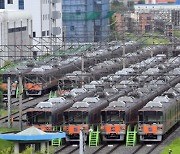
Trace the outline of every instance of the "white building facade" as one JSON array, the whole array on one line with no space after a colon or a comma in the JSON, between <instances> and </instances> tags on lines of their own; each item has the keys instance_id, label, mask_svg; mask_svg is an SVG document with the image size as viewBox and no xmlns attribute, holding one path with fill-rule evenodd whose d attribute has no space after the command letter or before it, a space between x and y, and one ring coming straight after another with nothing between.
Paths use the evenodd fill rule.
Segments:
<instances>
[{"instance_id":1,"label":"white building facade","mask_svg":"<svg viewBox=\"0 0 180 154\"><path fill-rule=\"evenodd\" d=\"M26 57L30 57L32 56L32 52L29 50L28 52L24 45L32 45L32 41L31 41L30 37L32 34L32 18L31 14L27 11L15 10L0 10L0 52L1 50L0 57L0 66L2 67L7 60L16 60L22 59Z\"/></svg>"},{"instance_id":2,"label":"white building facade","mask_svg":"<svg viewBox=\"0 0 180 154\"><path fill-rule=\"evenodd\" d=\"M57 45L62 45L62 34L63 36L62 27L62 0L0 0L0 8L3 9L13 10L17 10L21 9L22 10L26 10L30 12L32 16L33 22L33 31L32 38L34 38L33 44L35 45L37 44L50 46L45 48L47 49L48 47L50 51L51 50ZM55 38L53 39L49 39L53 37Z\"/></svg>"}]
</instances>

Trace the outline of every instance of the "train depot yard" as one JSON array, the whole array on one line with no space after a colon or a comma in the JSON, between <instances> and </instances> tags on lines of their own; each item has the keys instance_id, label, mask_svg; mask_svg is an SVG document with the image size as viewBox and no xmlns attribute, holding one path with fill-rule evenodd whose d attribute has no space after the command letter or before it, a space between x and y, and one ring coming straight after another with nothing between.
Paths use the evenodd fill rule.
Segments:
<instances>
[{"instance_id":1,"label":"train depot yard","mask_svg":"<svg viewBox=\"0 0 180 154\"><path fill-rule=\"evenodd\" d=\"M5 11L8 17L1 20L0 65L0 154L36 153L51 154L173 154L180 154L180 152L180 77L180 0L163 0L163 3L157 0L87 0L80 0L75 2L71 0L49 0L37 1L35 6L34 1L30 2L18 0L19 8L23 11L17 11L17 17L13 18L13 11ZM3 6L4 1L0 2L0 7L9 8L16 8L16 0L12 0ZM24 10L30 7L41 12L29 10L32 16Z\"/></svg>"},{"instance_id":2,"label":"train depot yard","mask_svg":"<svg viewBox=\"0 0 180 154\"><path fill-rule=\"evenodd\" d=\"M68 58L54 57L44 60L26 63L22 66L15 66L4 71L1 75L3 79L2 87L4 90L3 96L7 97L11 96L11 108L18 110L14 113L0 118L0 122L1 126L8 127L9 123L14 128L29 128L33 126L47 133L56 132L65 132L66 136L65 139L54 139L49 142L54 148L54 153L79 153L79 149L83 144L83 152L88 154L95 153L159 153L164 147L164 143L169 144L172 139L179 137L180 101L180 55L170 47L166 45L159 45L148 47L144 47L135 42L130 42L126 44L126 54L123 56L123 45L116 46L112 45L94 48L95 52L84 52L83 57L75 55ZM11 84L8 83L7 77L10 78ZM8 86L12 88L8 92ZM20 110L20 100L21 102L21 112Z\"/></svg>"}]
</instances>

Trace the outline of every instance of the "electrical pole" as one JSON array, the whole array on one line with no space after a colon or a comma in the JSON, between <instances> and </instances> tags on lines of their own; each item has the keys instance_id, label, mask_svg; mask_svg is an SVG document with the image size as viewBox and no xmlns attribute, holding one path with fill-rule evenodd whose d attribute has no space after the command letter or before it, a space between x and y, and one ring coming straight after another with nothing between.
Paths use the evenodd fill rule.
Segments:
<instances>
[{"instance_id":1,"label":"electrical pole","mask_svg":"<svg viewBox=\"0 0 180 154\"><path fill-rule=\"evenodd\" d=\"M81 86L85 85L84 84L84 54L82 52L81 61Z\"/></svg>"},{"instance_id":2,"label":"electrical pole","mask_svg":"<svg viewBox=\"0 0 180 154\"><path fill-rule=\"evenodd\" d=\"M22 130L22 98L23 90L22 81L22 77L20 73L19 75L19 129Z\"/></svg>"},{"instance_id":3,"label":"electrical pole","mask_svg":"<svg viewBox=\"0 0 180 154\"><path fill-rule=\"evenodd\" d=\"M124 25L125 21L125 18L123 14L122 19L123 17L122 28L123 33L122 31L123 35L122 42L123 40L122 44L123 42L123 68L127 67L125 65L125 23Z\"/></svg>"},{"instance_id":4,"label":"electrical pole","mask_svg":"<svg viewBox=\"0 0 180 154\"><path fill-rule=\"evenodd\" d=\"M79 147L79 154L84 154L84 131L82 127L80 130L80 134Z\"/></svg>"},{"instance_id":5,"label":"electrical pole","mask_svg":"<svg viewBox=\"0 0 180 154\"><path fill-rule=\"evenodd\" d=\"M7 81L8 85L8 128L11 128L11 87L10 78L9 76Z\"/></svg>"}]
</instances>

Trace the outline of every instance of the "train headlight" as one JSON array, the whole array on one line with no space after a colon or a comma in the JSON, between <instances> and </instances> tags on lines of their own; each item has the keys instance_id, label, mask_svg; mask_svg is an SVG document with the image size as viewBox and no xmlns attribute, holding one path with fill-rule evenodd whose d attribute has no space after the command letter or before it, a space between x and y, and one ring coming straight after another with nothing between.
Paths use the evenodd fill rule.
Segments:
<instances>
[{"instance_id":1,"label":"train headlight","mask_svg":"<svg viewBox=\"0 0 180 154\"><path fill-rule=\"evenodd\" d=\"M126 128L126 126L124 125L120 127L122 129L120 130L125 130Z\"/></svg>"},{"instance_id":2,"label":"train headlight","mask_svg":"<svg viewBox=\"0 0 180 154\"><path fill-rule=\"evenodd\" d=\"M139 131L142 131L143 127L141 126L138 127Z\"/></svg>"},{"instance_id":3,"label":"train headlight","mask_svg":"<svg viewBox=\"0 0 180 154\"><path fill-rule=\"evenodd\" d=\"M101 126L101 130L104 131L105 130L105 126Z\"/></svg>"},{"instance_id":4,"label":"train headlight","mask_svg":"<svg viewBox=\"0 0 180 154\"><path fill-rule=\"evenodd\" d=\"M162 130L163 128L163 126L158 126L158 130Z\"/></svg>"},{"instance_id":5,"label":"train headlight","mask_svg":"<svg viewBox=\"0 0 180 154\"><path fill-rule=\"evenodd\" d=\"M66 132L68 131L68 126L63 126L63 131L67 131Z\"/></svg>"}]
</instances>

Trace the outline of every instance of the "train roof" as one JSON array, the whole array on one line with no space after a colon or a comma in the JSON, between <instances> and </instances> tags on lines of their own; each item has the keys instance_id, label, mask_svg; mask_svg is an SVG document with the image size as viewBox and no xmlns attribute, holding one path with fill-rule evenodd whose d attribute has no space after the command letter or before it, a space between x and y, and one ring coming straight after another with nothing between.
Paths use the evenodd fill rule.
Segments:
<instances>
[{"instance_id":1,"label":"train roof","mask_svg":"<svg viewBox=\"0 0 180 154\"><path fill-rule=\"evenodd\" d=\"M25 65L21 65L23 66L17 66L6 71L7 72L2 73L3 75L8 74L10 75L11 74L17 75L21 73L25 73L31 71L32 69L32 67L29 67Z\"/></svg>"},{"instance_id":2,"label":"train roof","mask_svg":"<svg viewBox=\"0 0 180 154\"><path fill-rule=\"evenodd\" d=\"M74 103L72 107L66 110L67 112L70 111L85 111L90 112L92 110L99 108L103 108L105 104L106 105L108 103L106 99L102 98L100 99L99 97L99 99L96 97L89 97L89 98L82 100L84 101L79 101L75 103Z\"/></svg>"},{"instance_id":3,"label":"train roof","mask_svg":"<svg viewBox=\"0 0 180 154\"><path fill-rule=\"evenodd\" d=\"M61 103L65 101L66 99L63 97L57 97L55 98L51 98L47 101L49 102L56 103Z\"/></svg>"},{"instance_id":4,"label":"train roof","mask_svg":"<svg viewBox=\"0 0 180 154\"><path fill-rule=\"evenodd\" d=\"M172 96L168 95L169 92L169 94L173 92L174 93L178 93L174 91L172 87L171 89L170 89L162 94L162 96L158 96L151 101L150 101L141 109L138 111L165 111L167 109L176 102L177 98L179 101L180 97L180 93L178 94L172 94Z\"/></svg>"},{"instance_id":5,"label":"train roof","mask_svg":"<svg viewBox=\"0 0 180 154\"><path fill-rule=\"evenodd\" d=\"M72 89L70 92L66 92L65 95L66 96L76 97L81 94L86 93L88 90L84 88L76 88Z\"/></svg>"},{"instance_id":6,"label":"train roof","mask_svg":"<svg viewBox=\"0 0 180 154\"><path fill-rule=\"evenodd\" d=\"M84 88L88 90L96 89L96 85L90 84L87 84L83 85L83 89Z\"/></svg>"},{"instance_id":7,"label":"train roof","mask_svg":"<svg viewBox=\"0 0 180 154\"><path fill-rule=\"evenodd\" d=\"M63 77L59 80L80 80L81 78L82 77L87 78L85 77L90 77L91 75L92 74L87 72L81 71L75 71L72 73L68 73Z\"/></svg>"},{"instance_id":8,"label":"train roof","mask_svg":"<svg viewBox=\"0 0 180 154\"><path fill-rule=\"evenodd\" d=\"M119 100L110 102L110 104L104 109L101 111L109 111L114 110L118 111L116 110L121 110L126 111L130 109L131 107L136 105L136 102L134 98L130 96L124 96L119 98L117 99Z\"/></svg>"},{"instance_id":9,"label":"train roof","mask_svg":"<svg viewBox=\"0 0 180 154\"><path fill-rule=\"evenodd\" d=\"M56 104L54 104L51 102L41 102L37 104L35 108L36 109L47 109L51 108Z\"/></svg>"}]
</instances>

